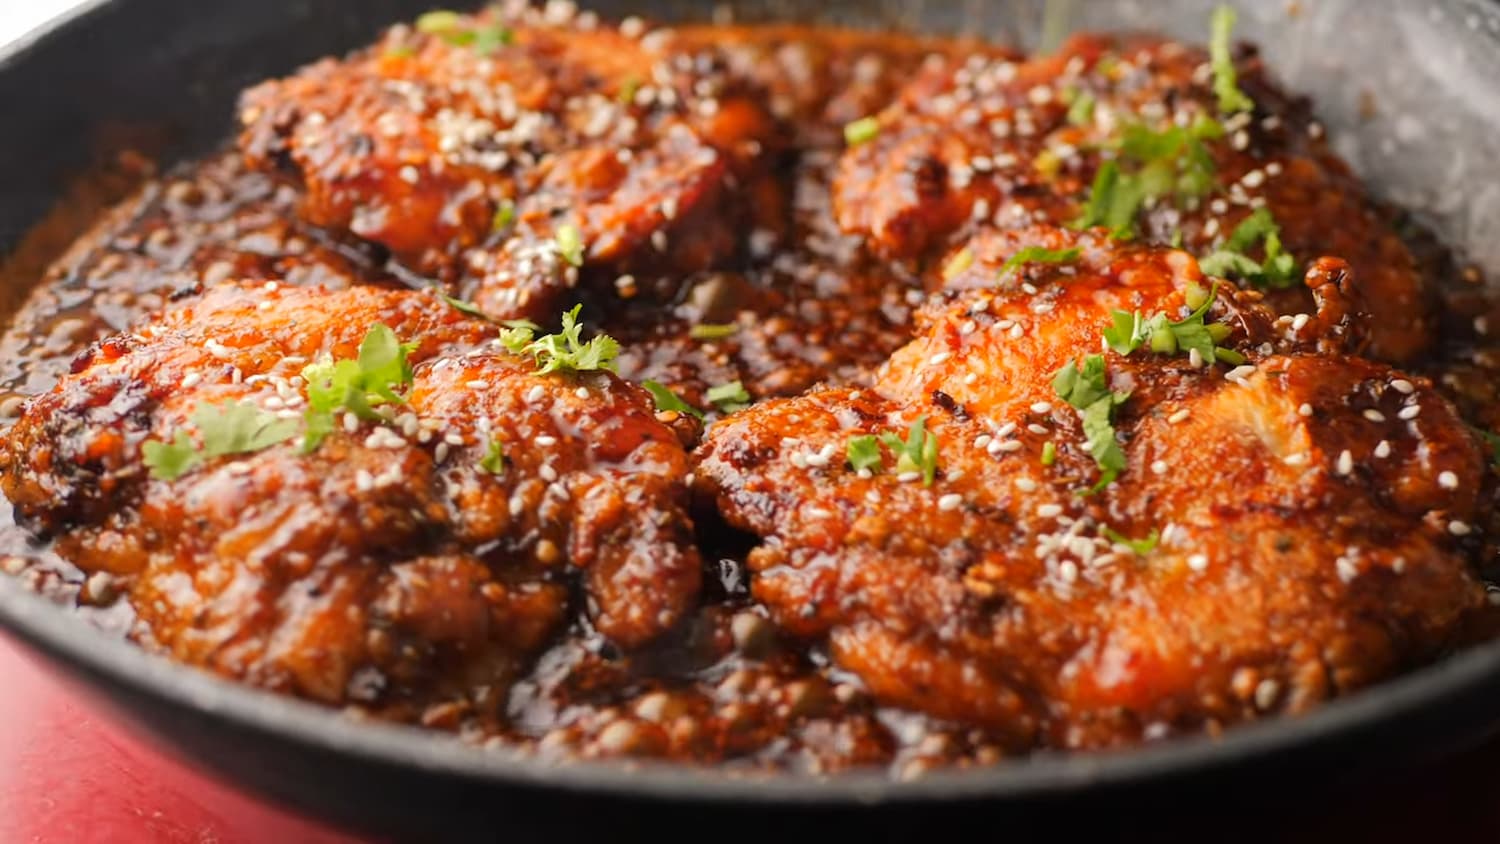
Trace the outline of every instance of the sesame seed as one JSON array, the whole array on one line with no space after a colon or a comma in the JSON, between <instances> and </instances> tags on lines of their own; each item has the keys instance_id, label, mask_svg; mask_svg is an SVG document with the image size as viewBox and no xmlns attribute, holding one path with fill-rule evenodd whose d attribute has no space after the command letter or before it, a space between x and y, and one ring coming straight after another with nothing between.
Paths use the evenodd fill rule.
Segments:
<instances>
[{"instance_id":1,"label":"sesame seed","mask_svg":"<svg viewBox=\"0 0 1500 844\"><path fill-rule=\"evenodd\" d=\"M951 358L951 353L945 351L932 355L929 359L929 364L934 366L941 365Z\"/></svg>"},{"instance_id":2,"label":"sesame seed","mask_svg":"<svg viewBox=\"0 0 1500 844\"><path fill-rule=\"evenodd\" d=\"M436 446L434 450L434 462L440 464L446 461L450 451L450 447L447 442L440 441Z\"/></svg>"},{"instance_id":3,"label":"sesame seed","mask_svg":"<svg viewBox=\"0 0 1500 844\"><path fill-rule=\"evenodd\" d=\"M1420 415L1421 409L1421 405L1410 405L1401 409L1398 413L1398 419L1405 421L1409 421L1415 419Z\"/></svg>"},{"instance_id":4,"label":"sesame seed","mask_svg":"<svg viewBox=\"0 0 1500 844\"><path fill-rule=\"evenodd\" d=\"M1207 569L1209 562L1207 555L1201 554L1192 554L1186 559L1187 566L1192 570L1196 572L1201 572Z\"/></svg>"},{"instance_id":5,"label":"sesame seed","mask_svg":"<svg viewBox=\"0 0 1500 844\"><path fill-rule=\"evenodd\" d=\"M1303 313L1299 313L1294 316L1292 320L1292 327L1294 331L1301 331L1307 325L1311 318L1309 314Z\"/></svg>"},{"instance_id":6,"label":"sesame seed","mask_svg":"<svg viewBox=\"0 0 1500 844\"><path fill-rule=\"evenodd\" d=\"M1391 453L1391 447L1388 441L1383 440L1378 443L1373 452L1374 456L1378 458L1387 458Z\"/></svg>"},{"instance_id":7,"label":"sesame seed","mask_svg":"<svg viewBox=\"0 0 1500 844\"><path fill-rule=\"evenodd\" d=\"M1256 686L1254 692L1254 701L1257 708L1263 711L1268 710L1274 705L1280 693L1279 684L1273 679L1268 678L1260 681Z\"/></svg>"},{"instance_id":8,"label":"sesame seed","mask_svg":"<svg viewBox=\"0 0 1500 844\"><path fill-rule=\"evenodd\" d=\"M1043 518L1055 518L1063 513L1063 509L1060 505L1052 503L1038 505L1036 512L1037 516Z\"/></svg>"},{"instance_id":9,"label":"sesame seed","mask_svg":"<svg viewBox=\"0 0 1500 844\"><path fill-rule=\"evenodd\" d=\"M478 390L482 390L488 387L488 382L477 379L466 382L466 386L471 389Z\"/></svg>"},{"instance_id":10,"label":"sesame seed","mask_svg":"<svg viewBox=\"0 0 1500 844\"><path fill-rule=\"evenodd\" d=\"M1445 470L1439 474L1437 479L1440 487L1449 490L1454 490L1458 488L1459 484L1459 480L1457 476L1454 472Z\"/></svg>"},{"instance_id":11,"label":"sesame seed","mask_svg":"<svg viewBox=\"0 0 1500 844\"><path fill-rule=\"evenodd\" d=\"M982 434L975 438L973 445L978 449L984 449L993 441L993 437L988 434Z\"/></svg>"},{"instance_id":12,"label":"sesame seed","mask_svg":"<svg viewBox=\"0 0 1500 844\"><path fill-rule=\"evenodd\" d=\"M1298 414L1305 418L1313 416L1314 411L1313 407L1307 403L1302 403L1298 409Z\"/></svg>"},{"instance_id":13,"label":"sesame seed","mask_svg":"<svg viewBox=\"0 0 1500 844\"><path fill-rule=\"evenodd\" d=\"M1341 581L1345 583L1349 583L1358 576L1359 571L1355 564L1349 558L1340 556L1336 561L1335 566L1337 574Z\"/></svg>"},{"instance_id":14,"label":"sesame seed","mask_svg":"<svg viewBox=\"0 0 1500 844\"><path fill-rule=\"evenodd\" d=\"M898 482L907 483L913 482L919 480L922 476L922 472L913 471L909 471L898 474L897 478Z\"/></svg>"},{"instance_id":15,"label":"sesame seed","mask_svg":"<svg viewBox=\"0 0 1500 844\"><path fill-rule=\"evenodd\" d=\"M1017 426L1015 422L1007 422L994 432L996 437L1006 437L1011 435L1017 430Z\"/></svg>"},{"instance_id":16,"label":"sesame seed","mask_svg":"<svg viewBox=\"0 0 1500 844\"><path fill-rule=\"evenodd\" d=\"M1194 368L1202 368L1205 359L1197 348L1191 348L1189 354L1189 364Z\"/></svg>"},{"instance_id":17,"label":"sesame seed","mask_svg":"<svg viewBox=\"0 0 1500 844\"><path fill-rule=\"evenodd\" d=\"M364 469L359 469L355 475L355 486L357 490L363 492L371 490L375 484L372 475Z\"/></svg>"},{"instance_id":18,"label":"sesame seed","mask_svg":"<svg viewBox=\"0 0 1500 844\"><path fill-rule=\"evenodd\" d=\"M1386 417L1378 409L1370 408L1363 411L1364 418L1372 422L1378 423L1386 421Z\"/></svg>"},{"instance_id":19,"label":"sesame seed","mask_svg":"<svg viewBox=\"0 0 1500 844\"><path fill-rule=\"evenodd\" d=\"M543 481L550 482L557 480L558 474L554 468L549 464L544 463L538 469L538 475Z\"/></svg>"},{"instance_id":20,"label":"sesame seed","mask_svg":"<svg viewBox=\"0 0 1500 844\"><path fill-rule=\"evenodd\" d=\"M190 389L198 384L202 381L202 375L197 371L191 371L182 378L181 385L182 389Z\"/></svg>"},{"instance_id":21,"label":"sesame seed","mask_svg":"<svg viewBox=\"0 0 1500 844\"><path fill-rule=\"evenodd\" d=\"M535 443L540 446L546 447L554 445L557 443L557 438L549 435L543 435L535 438Z\"/></svg>"},{"instance_id":22,"label":"sesame seed","mask_svg":"<svg viewBox=\"0 0 1500 844\"><path fill-rule=\"evenodd\" d=\"M1394 389L1403 394L1409 395L1414 392L1415 386L1409 381L1405 379L1396 379L1390 382L1390 386Z\"/></svg>"},{"instance_id":23,"label":"sesame seed","mask_svg":"<svg viewBox=\"0 0 1500 844\"><path fill-rule=\"evenodd\" d=\"M1305 465L1308 461L1308 455L1303 452L1288 454L1282 461L1289 466L1300 466Z\"/></svg>"},{"instance_id":24,"label":"sesame seed","mask_svg":"<svg viewBox=\"0 0 1500 844\"><path fill-rule=\"evenodd\" d=\"M1246 379L1257 370L1254 365L1247 364L1238 366L1226 373L1225 377L1227 380L1244 384Z\"/></svg>"},{"instance_id":25,"label":"sesame seed","mask_svg":"<svg viewBox=\"0 0 1500 844\"><path fill-rule=\"evenodd\" d=\"M990 444L987 450L992 453L1001 452L1011 453L1020 450L1024 446L1019 440L998 440Z\"/></svg>"},{"instance_id":26,"label":"sesame seed","mask_svg":"<svg viewBox=\"0 0 1500 844\"><path fill-rule=\"evenodd\" d=\"M963 502L963 497L955 493L951 493L942 496L938 501L939 509L943 511L950 511L958 508Z\"/></svg>"},{"instance_id":27,"label":"sesame seed","mask_svg":"<svg viewBox=\"0 0 1500 844\"><path fill-rule=\"evenodd\" d=\"M534 404L541 401L546 395L545 389L540 385L535 385L529 390L525 396L525 402Z\"/></svg>"},{"instance_id":28,"label":"sesame seed","mask_svg":"<svg viewBox=\"0 0 1500 844\"><path fill-rule=\"evenodd\" d=\"M1189 418L1190 414L1190 410L1186 408L1183 408L1171 414L1167 420L1170 424L1177 424L1182 422Z\"/></svg>"},{"instance_id":29,"label":"sesame seed","mask_svg":"<svg viewBox=\"0 0 1500 844\"><path fill-rule=\"evenodd\" d=\"M1038 487L1037 483L1033 480L1025 476L1016 478L1014 484L1016 488L1024 492L1034 492Z\"/></svg>"},{"instance_id":30,"label":"sesame seed","mask_svg":"<svg viewBox=\"0 0 1500 844\"><path fill-rule=\"evenodd\" d=\"M1468 535L1472 532L1472 528L1467 523L1460 520L1453 520L1448 523L1448 529L1449 533L1455 536L1464 536Z\"/></svg>"},{"instance_id":31,"label":"sesame seed","mask_svg":"<svg viewBox=\"0 0 1500 844\"><path fill-rule=\"evenodd\" d=\"M577 398L587 400L590 396L589 390L585 387L580 386L573 392Z\"/></svg>"},{"instance_id":32,"label":"sesame seed","mask_svg":"<svg viewBox=\"0 0 1500 844\"><path fill-rule=\"evenodd\" d=\"M1353 471L1353 458L1352 454L1349 450L1345 449L1340 454L1337 460L1336 470L1339 475L1347 476Z\"/></svg>"},{"instance_id":33,"label":"sesame seed","mask_svg":"<svg viewBox=\"0 0 1500 844\"><path fill-rule=\"evenodd\" d=\"M1047 427L1035 423L1027 424L1027 430L1033 434L1042 435L1046 435L1051 432Z\"/></svg>"},{"instance_id":34,"label":"sesame seed","mask_svg":"<svg viewBox=\"0 0 1500 844\"><path fill-rule=\"evenodd\" d=\"M1169 467L1165 460L1155 460L1150 465L1150 470L1157 475L1163 475L1168 471Z\"/></svg>"},{"instance_id":35,"label":"sesame seed","mask_svg":"<svg viewBox=\"0 0 1500 844\"><path fill-rule=\"evenodd\" d=\"M1039 414L1044 414L1049 413L1052 409L1052 405L1049 403L1042 400L1031 405L1032 412Z\"/></svg>"},{"instance_id":36,"label":"sesame seed","mask_svg":"<svg viewBox=\"0 0 1500 844\"><path fill-rule=\"evenodd\" d=\"M1071 583L1077 580L1078 573L1078 569L1076 564L1068 560L1063 560L1058 567L1058 574L1060 579L1067 583Z\"/></svg>"}]
</instances>

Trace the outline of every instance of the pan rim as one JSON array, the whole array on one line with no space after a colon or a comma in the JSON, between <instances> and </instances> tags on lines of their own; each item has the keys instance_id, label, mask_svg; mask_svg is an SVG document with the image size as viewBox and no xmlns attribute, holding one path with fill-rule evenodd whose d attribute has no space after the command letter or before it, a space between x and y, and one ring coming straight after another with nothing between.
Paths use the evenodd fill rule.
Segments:
<instances>
[{"instance_id":1,"label":"pan rim","mask_svg":"<svg viewBox=\"0 0 1500 844\"><path fill-rule=\"evenodd\" d=\"M1200 735L1115 751L1068 753L1044 752L982 768L934 771L912 780L897 780L883 770L826 775L787 773L748 777L725 769L649 760L549 760L511 749L484 748L439 731L389 723L351 719L339 710L234 682L111 637L10 577L0 577L0 626L73 670L99 676L173 705L310 748L334 753L363 763L393 765L423 773L497 785L543 787L582 794L716 804L738 803L841 806L951 802L979 799L1027 800L1201 775L1360 736L1401 719L1434 711L1442 702L1500 686L1500 640L1473 647L1348 696L1322 703L1312 712L1235 726L1219 738ZM1497 719L1488 716L1482 725L1449 724L1455 734L1478 734Z\"/></svg>"},{"instance_id":2,"label":"pan rim","mask_svg":"<svg viewBox=\"0 0 1500 844\"><path fill-rule=\"evenodd\" d=\"M1434 713L1444 703L1486 690L1500 691L1500 640L1474 646L1356 693L1321 704L1313 712L1236 726L1217 738L1200 735L1116 751L1071 754L1046 752L977 769L935 771L913 780L897 780L880 770L829 775L790 773L748 777L716 768L655 761L545 760L510 749L483 748L438 731L382 722L352 720L341 711L227 680L109 636L10 577L0 576L0 627L70 671L85 673L198 714L356 761L498 786L541 787L579 794L695 803L846 807L935 803L983 799L1022 801L1201 775L1309 750L1326 742L1357 739L1405 717ZM84 0L0 46L0 74L70 25L109 8L116 0ZM1475 735L1500 725L1500 714L1449 724L1452 734Z\"/></svg>"}]
</instances>

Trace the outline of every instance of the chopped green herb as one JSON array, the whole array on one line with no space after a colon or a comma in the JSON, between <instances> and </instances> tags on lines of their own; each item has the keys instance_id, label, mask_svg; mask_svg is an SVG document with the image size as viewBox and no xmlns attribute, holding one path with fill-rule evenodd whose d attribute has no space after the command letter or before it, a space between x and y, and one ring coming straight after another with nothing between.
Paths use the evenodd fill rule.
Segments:
<instances>
[{"instance_id":1,"label":"chopped green herb","mask_svg":"<svg viewBox=\"0 0 1500 844\"><path fill-rule=\"evenodd\" d=\"M701 340L715 340L727 338L737 333L740 326L736 323L715 324L711 323L700 323L690 327L689 334L692 339Z\"/></svg>"},{"instance_id":2,"label":"chopped green herb","mask_svg":"<svg viewBox=\"0 0 1500 844\"><path fill-rule=\"evenodd\" d=\"M1069 107L1067 114L1067 119L1070 124L1077 126L1087 126L1093 122L1094 112L1096 105L1096 99L1092 93L1085 91L1076 95Z\"/></svg>"},{"instance_id":3,"label":"chopped green herb","mask_svg":"<svg viewBox=\"0 0 1500 844\"><path fill-rule=\"evenodd\" d=\"M415 51L410 45L402 44L397 44L389 47L385 49L383 55L390 58L408 58L415 55Z\"/></svg>"},{"instance_id":4,"label":"chopped green herb","mask_svg":"<svg viewBox=\"0 0 1500 844\"><path fill-rule=\"evenodd\" d=\"M1034 245L1023 248L1006 260L999 270L998 275L1003 278L1013 271L1026 264L1062 264L1075 262L1079 259L1081 252L1078 247L1056 250Z\"/></svg>"},{"instance_id":5,"label":"chopped green herb","mask_svg":"<svg viewBox=\"0 0 1500 844\"><path fill-rule=\"evenodd\" d=\"M514 33L510 28L498 23L491 23L475 30L472 46L475 51L482 55L489 55L497 52L501 47L508 46L514 43Z\"/></svg>"},{"instance_id":6,"label":"chopped green herb","mask_svg":"<svg viewBox=\"0 0 1500 844\"><path fill-rule=\"evenodd\" d=\"M462 17L459 13L449 10L433 10L420 15L416 20L414 26L417 31L426 34L444 34L458 29L462 22Z\"/></svg>"},{"instance_id":7,"label":"chopped green herb","mask_svg":"<svg viewBox=\"0 0 1500 844\"><path fill-rule=\"evenodd\" d=\"M945 282L952 280L972 266L974 259L973 253L970 249L964 248L949 258L942 268L941 277Z\"/></svg>"},{"instance_id":8,"label":"chopped green herb","mask_svg":"<svg viewBox=\"0 0 1500 844\"><path fill-rule=\"evenodd\" d=\"M380 422L386 418L374 409L378 404L404 404L404 398L396 392L412 382L412 370L407 356L418 346L400 342L389 327L378 323L368 331L359 348L356 359L334 360L328 356L303 368L301 375L307 383L307 409L304 415L305 428L302 447L305 454L313 451L334 428L334 414L341 409L367 421Z\"/></svg>"},{"instance_id":9,"label":"chopped green herb","mask_svg":"<svg viewBox=\"0 0 1500 844\"><path fill-rule=\"evenodd\" d=\"M538 375L561 371L580 372L602 370L613 371L619 351L619 344L608 335L598 334L585 343L581 339L582 326L577 321L582 305L577 305L562 315L560 332L538 336L536 332L540 330L534 323L511 323L501 335L501 344L514 353L532 356L536 363Z\"/></svg>"},{"instance_id":10,"label":"chopped green herb","mask_svg":"<svg viewBox=\"0 0 1500 844\"><path fill-rule=\"evenodd\" d=\"M1216 345L1230 336L1230 326L1219 324L1205 324L1206 314L1217 294L1217 285L1205 295L1195 295L1191 289L1185 298L1198 304L1193 312L1181 320L1171 321L1162 313L1145 320L1139 311L1133 313L1117 310L1111 312L1112 324L1104 329L1103 338L1108 348L1123 356L1128 356L1145 344L1155 354L1169 355L1196 350L1206 362L1219 361L1236 365L1244 363L1245 358L1236 351Z\"/></svg>"},{"instance_id":11,"label":"chopped green herb","mask_svg":"<svg viewBox=\"0 0 1500 844\"><path fill-rule=\"evenodd\" d=\"M862 435L849 438L846 448L846 458L850 467L856 471L868 470L873 472L883 468L883 458L877 438L873 435Z\"/></svg>"},{"instance_id":12,"label":"chopped green herb","mask_svg":"<svg viewBox=\"0 0 1500 844\"><path fill-rule=\"evenodd\" d=\"M439 293L440 298L447 304L462 313L471 316L483 319L488 319L488 316L475 305L473 303L443 294Z\"/></svg>"},{"instance_id":13,"label":"chopped green herb","mask_svg":"<svg viewBox=\"0 0 1500 844\"><path fill-rule=\"evenodd\" d=\"M1111 312L1112 325L1104 330L1103 337L1106 344L1110 349L1123 356L1128 356L1152 335L1139 310L1131 313L1116 309Z\"/></svg>"},{"instance_id":14,"label":"chopped green herb","mask_svg":"<svg viewBox=\"0 0 1500 844\"><path fill-rule=\"evenodd\" d=\"M846 124L844 128L844 137L848 146L857 146L869 142L879 135L880 125L878 118L874 116L868 116Z\"/></svg>"},{"instance_id":15,"label":"chopped green herb","mask_svg":"<svg viewBox=\"0 0 1500 844\"><path fill-rule=\"evenodd\" d=\"M1125 456L1116 439L1112 422L1115 407L1127 400L1131 393L1110 391L1107 381L1104 358L1100 355L1087 355L1081 369L1071 360L1053 376L1053 388L1064 401L1079 410L1088 450L1101 470L1101 479L1088 493L1099 490L1113 481L1126 466Z\"/></svg>"},{"instance_id":16,"label":"chopped green herb","mask_svg":"<svg viewBox=\"0 0 1500 844\"><path fill-rule=\"evenodd\" d=\"M506 461L503 451L503 443L492 439L488 444L484 455L480 460L478 464L481 469L493 475L500 475L504 473Z\"/></svg>"},{"instance_id":17,"label":"chopped green herb","mask_svg":"<svg viewBox=\"0 0 1500 844\"><path fill-rule=\"evenodd\" d=\"M898 435L890 432L882 434L879 440L897 455L896 471L900 473L917 472L921 474L925 486L933 485L938 464L938 442L936 436L925 428L926 416L920 416L911 426L907 436L904 440Z\"/></svg>"},{"instance_id":18,"label":"chopped green herb","mask_svg":"<svg viewBox=\"0 0 1500 844\"><path fill-rule=\"evenodd\" d=\"M1279 227L1270 211L1262 206L1239 223L1229 237L1219 249L1200 260L1200 267L1205 274L1227 278L1238 278L1256 286L1283 289L1296 284L1296 259L1282 249ZM1263 261L1257 261L1244 254L1259 242L1263 242Z\"/></svg>"},{"instance_id":19,"label":"chopped green herb","mask_svg":"<svg viewBox=\"0 0 1500 844\"><path fill-rule=\"evenodd\" d=\"M630 75L624 79L618 93L618 101L624 105L630 105L634 102L635 98L641 87L641 80L638 76Z\"/></svg>"},{"instance_id":20,"label":"chopped green herb","mask_svg":"<svg viewBox=\"0 0 1500 844\"><path fill-rule=\"evenodd\" d=\"M491 233L499 233L509 228L514 222L516 218L516 207L514 202L508 198L500 202L494 213L491 224Z\"/></svg>"},{"instance_id":21,"label":"chopped green herb","mask_svg":"<svg viewBox=\"0 0 1500 844\"><path fill-rule=\"evenodd\" d=\"M711 387L705 392L705 398L719 409L722 413L733 413L748 407L752 399L739 380Z\"/></svg>"},{"instance_id":22,"label":"chopped green herb","mask_svg":"<svg viewBox=\"0 0 1500 844\"><path fill-rule=\"evenodd\" d=\"M193 413L192 421L201 436L202 444L199 448L185 431L177 431L171 443L149 440L142 447L143 461L153 477L164 480L173 480L209 459L235 454L254 453L292 438L299 426L295 419L283 419L247 401L236 401L220 404L200 404Z\"/></svg>"},{"instance_id":23,"label":"chopped green herb","mask_svg":"<svg viewBox=\"0 0 1500 844\"><path fill-rule=\"evenodd\" d=\"M1125 546L1129 548L1138 555L1144 556L1156 548L1159 541L1159 531L1153 528L1148 535L1141 539L1132 539L1116 531L1108 526L1104 526L1102 532L1112 543Z\"/></svg>"},{"instance_id":24,"label":"chopped green herb","mask_svg":"<svg viewBox=\"0 0 1500 844\"><path fill-rule=\"evenodd\" d=\"M1048 441L1044 443L1040 456L1040 461L1043 466L1049 467L1055 464L1057 453L1057 449L1054 441Z\"/></svg>"},{"instance_id":25,"label":"chopped green herb","mask_svg":"<svg viewBox=\"0 0 1500 844\"><path fill-rule=\"evenodd\" d=\"M558 228L555 237L556 244L559 253L565 262L575 267L582 266L585 247L579 229L571 224L564 224Z\"/></svg>"},{"instance_id":26,"label":"chopped green herb","mask_svg":"<svg viewBox=\"0 0 1500 844\"><path fill-rule=\"evenodd\" d=\"M1237 75L1231 52L1231 38L1237 15L1229 6L1219 6L1214 10L1211 21L1210 57L1213 74L1213 84L1220 112L1227 114L1254 110L1254 102L1237 86Z\"/></svg>"},{"instance_id":27,"label":"chopped green herb","mask_svg":"<svg viewBox=\"0 0 1500 844\"><path fill-rule=\"evenodd\" d=\"M668 388L655 380L644 380L640 385L651 394L658 410L684 414L700 420L704 417L703 412L692 406Z\"/></svg>"},{"instance_id":28,"label":"chopped green herb","mask_svg":"<svg viewBox=\"0 0 1500 844\"><path fill-rule=\"evenodd\" d=\"M1134 236L1138 212L1150 201L1171 195L1181 199L1199 199L1214 189L1214 161L1204 141L1223 136L1223 127L1216 121L1201 116L1192 125L1153 130L1143 125L1125 126L1117 145L1119 158L1105 161L1097 172L1087 201L1080 215L1071 225L1078 229L1104 225L1116 239Z\"/></svg>"}]
</instances>

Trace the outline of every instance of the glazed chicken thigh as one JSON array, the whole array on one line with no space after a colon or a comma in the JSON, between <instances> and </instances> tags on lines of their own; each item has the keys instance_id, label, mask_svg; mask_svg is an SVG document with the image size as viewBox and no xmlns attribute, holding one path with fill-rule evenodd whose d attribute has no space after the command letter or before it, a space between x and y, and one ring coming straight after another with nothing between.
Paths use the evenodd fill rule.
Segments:
<instances>
[{"instance_id":1,"label":"glazed chicken thigh","mask_svg":"<svg viewBox=\"0 0 1500 844\"><path fill-rule=\"evenodd\" d=\"M578 608L604 636L625 648L645 644L671 627L696 602L701 567L684 507L687 458L677 434L657 421L644 392L606 372L538 373L535 361L496 346L494 326L462 314L432 294L359 289L334 292L267 285L219 287L136 332L97 344L58 387L28 405L0 449L0 483L23 521L56 538L60 552L86 572L109 575L132 597L143 639L179 658L249 682L325 701L411 709L428 720L499 712L508 682ZM317 364L326 355L336 361L335 388L350 390L314 442ZM366 391L403 390L400 402L374 406Z\"/></svg>"},{"instance_id":2,"label":"glazed chicken thigh","mask_svg":"<svg viewBox=\"0 0 1500 844\"><path fill-rule=\"evenodd\" d=\"M730 525L762 538L749 557L755 594L794 635L827 641L834 660L890 703L1007 732L1014 742L1089 748L1251 718L1261 711L1300 710L1330 695L1369 683L1440 648L1485 595L1459 548L1477 510L1481 465L1473 437L1448 404L1426 386L1384 366L1326 350L1343 343L1339 283L1348 267L1330 259L1312 267L1308 281L1323 302L1317 318L1293 331L1280 329L1258 295L1206 277L1184 251L1116 244L1104 234L1039 228L982 234L967 246L973 260L923 314L921 336L896 354L869 390L831 389L764 403L714 426L698 454L697 491L711 497ZM1029 246L1065 255L1057 264L1010 261ZM1117 348L1101 350L1103 330L1118 325Z\"/></svg>"}]
</instances>

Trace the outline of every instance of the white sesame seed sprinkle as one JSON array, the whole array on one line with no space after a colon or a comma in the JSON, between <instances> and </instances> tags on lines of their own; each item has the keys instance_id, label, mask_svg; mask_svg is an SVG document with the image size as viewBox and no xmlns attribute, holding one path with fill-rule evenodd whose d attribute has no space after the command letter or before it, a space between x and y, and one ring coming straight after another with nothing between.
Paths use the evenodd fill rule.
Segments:
<instances>
[{"instance_id":1,"label":"white sesame seed sprinkle","mask_svg":"<svg viewBox=\"0 0 1500 844\"><path fill-rule=\"evenodd\" d=\"M1190 415L1190 409L1183 408L1176 411L1169 416L1167 420L1170 424L1178 424L1188 419Z\"/></svg>"},{"instance_id":2,"label":"white sesame seed sprinkle","mask_svg":"<svg viewBox=\"0 0 1500 844\"><path fill-rule=\"evenodd\" d=\"M1353 470L1353 457L1350 450L1344 449L1340 454L1337 460L1336 467L1337 474L1344 476L1350 475Z\"/></svg>"},{"instance_id":3,"label":"white sesame seed sprinkle","mask_svg":"<svg viewBox=\"0 0 1500 844\"><path fill-rule=\"evenodd\" d=\"M526 402L534 404L539 402L545 397L546 393L545 389L540 385L534 385L527 393L525 397Z\"/></svg>"},{"instance_id":4,"label":"white sesame seed sprinkle","mask_svg":"<svg viewBox=\"0 0 1500 844\"><path fill-rule=\"evenodd\" d=\"M1403 379L1396 379L1390 382L1390 386L1397 391L1403 394L1409 395L1414 392L1415 387L1409 380Z\"/></svg>"},{"instance_id":5,"label":"white sesame seed sprinkle","mask_svg":"<svg viewBox=\"0 0 1500 844\"><path fill-rule=\"evenodd\" d=\"M1293 466L1299 466L1306 465L1308 461L1308 455L1304 452L1297 452L1288 455L1282 459L1286 465Z\"/></svg>"},{"instance_id":6,"label":"white sesame seed sprinkle","mask_svg":"<svg viewBox=\"0 0 1500 844\"><path fill-rule=\"evenodd\" d=\"M950 511L956 509L962 505L963 501L963 497L956 493L950 493L940 497L938 501L938 506L941 511Z\"/></svg>"},{"instance_id":7,"label":"white sesame seed sprinkle","mask_svg":"<svg viewBox=\"0 0 1500 844\"><path fill-rule=\"evenodd\" d=\"M1209 564L1208 556L1200 553L1191 555L1187 558L1186 563L1189 568L1196 572L1202 572L1206 570Z\"/></svg>"},{"instance_id":8,"label":"white sesame seed sprinkle","mask_svg":"<svg viewBox=\"0 0 1500 844\"><path fill-rule=\"evenodd\" d=\"M1150 469L1154 475L1163 475L1168 471L1169 467L1165 460L1155 460L1150 465Z\"/></svg>"},{"instance_id":9,"label":"white sesame seed sprinkle","mask_svg":"<svg viewBox=\"0 0 1500 844\"><path fill-rule=\"evenodd\" d=\"M1036 515L1041 518L1055 518L1063 513L1063 509L1060 505L1052 503L1047 503L1038 506L1036 509Z\"/></svg>"},{"instance_id":10,"label":"white sesame seed sprinkle","mask_svg":"<svg viewBox=\"0 0 1500 844\"><path fill-rule=\"evenodd\" d=\"M1391 447L1388 441L1382 440L1377 445L1373 451L1374 456L1378 458L1387 458L1391 453Z\"/></svg>"},{"instance_id":11,"label":"white sesame seed sprinkle","mask_svg":"<svg viewBox=\"0 0 1500 844\"><path fill-rule=\"evenodd\" d=\"M1449 533L1455 536L1464 536L1469 535L1472 531L1472 527L1465 522L1457 519L1450 521L1447 526Z\"/></svg>"},{"instance_id":12,"label":"white sesame seed sprinkle","mask_svg":"<svg viewBox=\"0 0 1500 844\"><path fill-rule=\"evenodd\" d=\"M1022 476L1017 478L1014 483L1015 487L1023 492L1034 492L1038 487L1037 483L1030 478Z\"/></svg>"},{"instance_id":13,"label":"white sesame seed sprinkle","mask_svg":"<svg viewBox=\"0 0 1500 844\"><path fill-rule=\"evenodd\" d=\"M1049 413L1052 409L1052 405L1045 401L1039 401L1030 406L1031 411L1038 414L1044 414Z\"/></svg>"},{"instance_id":14,"label":"white sesame seed sprinkle","mask_svg":"<svg viewBox=\"0 0 1500 844\"><path fill-rule=\"evenodd\" d=\"M1377 423L1385 422L1386 418L1383 413L1376 409L1372 408L1365 409L1362 415L1369 421Z\"/></svg>"},{"instance_id":15,"label":"white sesame seed sprinkle","mask_svg":"<svg viewBox=\"0 0 1500 844\"><path fill-rule=\"evenodd\" d=\"M913 482L919 480L922 476L922 472L912 471L908 471L899 474L897 477L898 482L907 483Z\"/></svg>"},{"instance_id":16,"label":"white sesame seed sprinkle","mask_svg":"<svg viewBox=\"0 0 1500 844\"><path fill-rule=\"evenodd\" d=\"M555 445L558 441L556 437L548 435L542 435L535 438L536 444L543 447L549 447Z\"/></svg>"},{"instance_id":17,"label":"white sesame seed sprinkle","mask_svg":"<svg viewBox=\"0 0 1500 844\"><path fill-rule=\"evenodd\" d=\"M1313 407L1307 403L1302 403L1298 409L1299 416L1306 418L1313 416L1314 411Z\"/></svg>"},{"instance_id":18,"label":"white sesame seed sprinkle","mask_svg":"<svg viewBox=\"0 0 1500 844\"><path fill-rule=\"evenodd\" d=\"M1401 409L1397 414L1399 419L1405 421L1409 421L1415 419L1420 415L1421 409L1421 405L1409 405Z\"/></svg>"},{"instance_id":19,"label":"white sesame seed sprinkle","mask_svg":"<svg viewBox=\"0 0 1500 844\"><path fill-rule=\"evenodd\" d=\"M1445 470L1439 474L1437 479L1440 487L1447 490L1454 490L1458 488L1459 484L1459 479L1455 473L1451 471Z\"/></svg>"}]
</instances>

